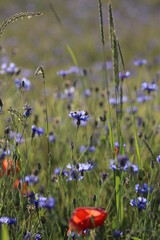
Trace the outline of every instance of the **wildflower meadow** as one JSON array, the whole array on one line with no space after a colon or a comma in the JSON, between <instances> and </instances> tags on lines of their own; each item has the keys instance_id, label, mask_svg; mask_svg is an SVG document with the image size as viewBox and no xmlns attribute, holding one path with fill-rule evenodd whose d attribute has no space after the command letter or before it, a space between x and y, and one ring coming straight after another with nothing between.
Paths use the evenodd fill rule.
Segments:
<instances>
[{"instance_id":1,"label":"wildflower meadow","mask_svg":"<svg viewBox=\"0 0 160 240\"><path fill-rule=\"evenodd\" d=\"M94 0L65 0L56 1L50 0L19 0L15 1L4 0L0 1L0 240L15 240L40 239L47 240L80 239L97 240L120 239L143 240L160 240L160 121L159 117L160 109L160 34L159 29L160 13L160 2L156 0L135 1L127 0L116 1Z\"/></svg>"}]
</instances>

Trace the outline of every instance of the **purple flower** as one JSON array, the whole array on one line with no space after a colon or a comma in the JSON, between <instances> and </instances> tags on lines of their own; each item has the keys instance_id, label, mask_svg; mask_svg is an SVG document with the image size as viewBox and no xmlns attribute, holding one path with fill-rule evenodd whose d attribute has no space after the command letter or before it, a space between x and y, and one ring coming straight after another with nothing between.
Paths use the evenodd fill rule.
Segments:
<instances>
[{"instance_id":1,"label":"purple flower","mask_svg":"<svg viewBox=\"0 0 160 240\"><path fill-rule=\"evenodd\" d=\"M1 160L2 160L7 156L11 155L11 149L9 147L6 151L5 149L3 150L2 151L1 156Z\"/></svg>"},{"instance_id":2,"label":"purple flower","mask_svg":"<svg viewBox=\"0 0 160 240\"><path fill-rule=\"evenodd\" d=\"M23 114L24 117L27 118L31 115L33 109L27 104L27 101L23 108L25 111Z\"/></svg>"},{"instance_id":3,"label":"purple flower","mask_svg":"<svg viewBox=\"0 0 160 240\"><path fill-rule=\"evenodd\" d=\"M36 128L34 124L32 127L32 134L33 138L35 136L40 136L44 134L44 129L40 127Z\"/></svg>"},{"instance_id":4,"label":"purple flower","mask_svg":"<svg viewBox=\"0 0 160 240\"><path fill-rule=\"evenodd\" d=\"M83 177L84 172L92 170L95 165L93 164L95 163L90 163L86 162L88 163L78 163L75 165L68 164L67 167L69 170L70 171L66 171L64 175L68 177L67 180L68 181L75 180L79 180L79 181L83 179L84 175Z\"/></svg>"},{"instance_id":5,"label":"purple flower","mask_svg":"<svg viewBox=\"0 0 160 240\"><path fill-rule=\"evenodd\" d=\"M23 238L23 240L26 240L31 238L31 234L32 233L28 232L27 233Z\"/></svg>"},{"instance_id":6,"label":"purple flower","mask_svg":"<svg viewBox=\"0 0 160 240\"><path fill-rule=\"evenodd\" d=\"M54 207L55 203L55 199L52 197L48 198L48 199L44 197L40 196L38 196L38 207L41 208L46 208L50 210Z\"/></svg>"},{"instance_id":7,"label":"purple flower","mask_svg":"<svg viewBox=\"0 0 160 240\"><path fill-rule=\"evenodd\" d=\"M157 161L160 165L160 155L158 155L157 157Z\"/></svg>"},{"instance_id":8,"label":"purple flower","mask_svg":"<svg viewBox=\"0 0 160 240\"><path fill-rule=\"evenodd\" d=\"M74 111L76 112L71 111L69 115L71 117L76 120L75 121L75 122L77 126L81 126L80 125L84 126L88 120L89 116L87 112L83 111Z\"/></svg>"},{"instance_id":9,"label":"purple flower","mask_svg":"<svg viewBox=\"0 0 160 240\"><path fill-rule=\"evenodd\" d=\"M138 207L139 210L143 210L146 209L147 203L147 199L142 197L137 197L137 202L136 199L131 199L130 204L130 205L134 207Z\"/></svg>"},{"instance_id":10,"label":"purple flower","mask_svg":"<svg viewBox=\"0 0 160 240\"><path fill-rule=\"evenodd\" d=\"M154 81L151 83L143 82L141 85L141 89L147 91L148 91L149 94L151 91L155 91L158 90L158 87Z\"/></svg>"},{"instance_id":11,"label":"purple flower","mask_svg":"<svg viewBox=\"0 0 160 240\"><path fill-rule=\"evenodd\" d=\"M124 233L119 230L115 230L113 234L114 238L120 238L123 234Z\"/></svg>"},{"instance_id":12,"label":"purple flower","mask_svg":"<svg viewBox=\"0 0 160 240\"><path fill-rule=\"evenodd\" d=\"M80 68L79 68L76 66L72 66L67 70L61 70L57 72L57 75L60 76L64 77L71 74L81 75L84 76L84 70Z\"/></svg>"},{"instance_id":13,"label":"purple flower","mask_svg":"<svg viewBox=\"0 0 160 240\"><path fill-rule=\"evenodd\" d=\"M54 136L53 132L50 132L49 135L49 141L51 142L55 142L56 141L56 137Z\"/></svg>"},{"instance_id":14,"label":"purple flower","mask_svg":"<svg viewBox=\"0 0 160 240\"><path fill-rule=\"evenodd\" d=\"M69 88L64 90L65 99L66 98L71 99L72 100L74 96L75 90L76 89L72 86Z\"/></svg>"},{"instance_id":15,"label":"purple flower","mask_svg":"<svg viewBox=\"0 0 160 240\"><path fill-rule=\"evenodd\" d=\"M131 164L127 156L125 155L118 155L117 158L117 167L116 164L116 160L112 159L110 161L110 169L114 170L114 172L117 168L117 170L121 170L126 171Z\"/></svg>"},{"instance_id":16,"label":"purple flower","mask_svg":"<svg viewBox=\"0 0 160 240\"><path fill-rule=\"evenodd\" d=\"M86 97L90 97L91 95L91 90L89 89L87 89L83 91L83 96Z\"/></svg>"},{"instance_id":17,"label":"purple flower","mask_svg":"<svg viewBox=\"0 0 160 240\"><path fill-rule=\"evenodd\" d=\"M148 184L147 183L143 183L141 186L138 184L135 185L135 187L136 193L147 194L148 194ZM150 193L152 193L153 189L150 185Z\"/></svg>"},{"instance_id":18,"label":"purple flower","mask_svg":"<svg viewBox=\"0 0 160 240\"><path fill-rule=\"evenodd\" d=\"M24 138L21 137L23 136L19 133L13 132L11 130L10 134L10 138L16 141L16 143L19 143L20 144L24 142Z\"/></svg>"},{"instance_id":19,"label":"purple flower","mask_svg":"<svg viewBox=\"0 0 160 240\"><path fill-rule=\"evenodd\" d=\"M14 80L16 81L14 81L17 88L17 89L21 89L23 86L24 90L30 90L31 89L31 85L30 81L26 78L23 77L21 80L17 78Z\"/></svg>"},{"instance_id":20,"label":"purple flower","mask_svg":"<svg viewBox=\"0 0 160 240\"><path fill-rule=\"evenodd\" d=\"M123 82L124 79L129 77L130 76L130 72L128 71L125 73L123 73L119 72L119 77Z\"/></svg>"},{"instance_id":21,"label":"purple flower","mask_svg":"<svg viewBox=\"0 0 160 240\"><path fill-rule=\"evenodd\" d=\"M136 113L137 112L137 108L138 107L135 106L127 108L126 112L127 110L127 112L133 114L131 113Z\"/></svg>"},{"instance_id":22,"label":"purple flower","mask_svg":"<svg viewBox=\"0 0 160 240\"><path fill-rule=\"evenodd\" d=\"M2 223L9 225L16 225L17 223L17 222L16 218L5 217L1 217L0 220L0 224L4 224Z\"/></svg>"},{"instance_id":23,"label":"purple flower","mask_svg":"<svg viewBox=\"0 0 160 240\"><path fill-rule=\"evenodd\" d=\"M134 65L137 66L141 66L147 64L147 60L145 59L138 59L134 61Z\"/></svg>"},{"instance_id":24,"label":"purple flower","mask_svg":"<svg viewBox=\"0 0 160 240\"><path fill-rule=\"evenodd\" d=\"M42 239L41 238L41 237L40 233L37 233L34 238L36 240Z\"/></svg>"}]
</instances>

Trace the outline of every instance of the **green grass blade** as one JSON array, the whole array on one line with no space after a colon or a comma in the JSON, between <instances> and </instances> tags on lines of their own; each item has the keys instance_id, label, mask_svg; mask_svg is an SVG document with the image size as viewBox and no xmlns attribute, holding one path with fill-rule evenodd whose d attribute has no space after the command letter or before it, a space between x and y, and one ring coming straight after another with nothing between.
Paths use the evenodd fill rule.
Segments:
<instances>
[{"instance_id":1,"label":"green grass blade","mask_svg":"<svg viewBox=\"0 0 160 240\"><path fill-rule=\"evenodd\" d=\"M75 66L78 66L78 63L75 55L71 47L67 44L67 49L70 55Z\"/></svg>"}]
</instances>

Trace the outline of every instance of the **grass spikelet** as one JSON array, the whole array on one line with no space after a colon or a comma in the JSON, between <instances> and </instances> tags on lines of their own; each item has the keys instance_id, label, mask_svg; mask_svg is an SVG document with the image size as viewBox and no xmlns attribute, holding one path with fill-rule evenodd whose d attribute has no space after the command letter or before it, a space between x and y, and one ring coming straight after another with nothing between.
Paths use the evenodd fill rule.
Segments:
<instances>
[{"instance_id":1,"label":"grass spikelet","mask_svg":"<svg viewBox=\"0 0 160 240\"><path fill-rule=\"evenodd\" d=\"M103 20L102 7L102 2L103 1L99 0L99 10L100 24L101 40L104 47L105 42L104 33L103 24Z\"/></svg>"},{"instance_id":2,"label":"grass spikelet","mask_svg":"<svg viewBox=\"0 0 160 240\"><path fill-rule=\"evenodd\" d=\"M29 19L34 16L40 16L43 14L40 12L19 12L21 13L16 13L16 14L11 16L5 20L4 21L1 25L0 28L0 37L1 37L6 27L11 23L18 20L18 19L22 19L26 17Z\"/></svg>"},{"instance_id":3,"label":"grass spikelet","mask_svg":"<svg viewBox=\"0 0 160 240\"><path fill-rule=\"evenodd\" d=\"M112 13L112 8L110 3L109 8L109 29L111 44L112 54L113 62L113 66L114 78L115 82L116 90L118 90L119 84L119 69L118 52L118 45L115 31L114 27L114 23Z\"/></svg>"},{"instance_id":4,"label":"grass spikelet","mask_svg":"<svg viewBox=\"0 0 160 240\"><path fill-rule=\"evenodd\" d=\"M43 66L40 66L36 69L35 74L36 76L40 74L41 74L43 79L45 78L45 74Z\"/></svg>"},{"instance_id":5,"label":"grass spikelet","mask_svg":"<svg viewBox=\"0 0 160 240\"><path fill-rule=\"evenodd\" d=\"M16 116L23 126L25 126L25 123L23 114L22 114L18 111L10 107L8 110L8 112L10 112L12 118L12 116Z\"/></svg>"}]
</instances>

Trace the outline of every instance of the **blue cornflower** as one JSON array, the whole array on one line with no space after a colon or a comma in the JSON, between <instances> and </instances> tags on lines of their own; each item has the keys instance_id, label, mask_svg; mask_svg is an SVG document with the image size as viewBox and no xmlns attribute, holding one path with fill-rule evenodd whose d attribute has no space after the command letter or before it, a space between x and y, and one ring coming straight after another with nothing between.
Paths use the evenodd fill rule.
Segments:
<instances>
[{"instance_id":1,"label":"blue cornflower","mask_svg":"<svg viewBox=\"0 0 160 240\"><path fill-rule=\"evenodd\" d=\"M68 164L67 167L69 169L71 170L67 171L66 171L64 175L68 177L67 180L67 181L76 180L80 180L78 181L82 180L84 176L83 175L84 172L87 171L92 170L94 166L94 163L90 163L86 162L88 163L79 163L76 165L74 165Z\"/></svg>"},{"instance_id":2,"label":"blue cornflower","mask_svg":"<svg viewBox=\"0 0 160 240\"><path fill-rule=\"evenodd\" d=\"M124 79L129 77L130 76L130 72L128 71L125 73L123 73L119 72L119 77L123 82Z\"/></svg>"},{"instance_id":3,"label":"blue cornflower","mask_svg":"<svg viewBox=\"0 0 160 240\"><path fill-rule=\"evenodd\" d=\"M121 170L125 171L129 168L128 167L132 165L129 160L127 156L125 155L118 155L117 158L117 165L118 165L117 167L116 165L116 161L115 159L111 159L110 162L110 169L114 170L114 172L117 168L118 167L118 171L119 170Z\"/></svg>"},{"instance_id":4,"label":"blue cornflower","mask_svg":"<svg viewBox=\"0 0 160 240\"><path fill-rule=\"evenodd\" d=\"M6 151L6 149L2 150L0 148L0 151L2 151L1 156L1 160L2 160L7 156L11 155L11 149L9 147Z\"/></svg>"},{"instance_id":5,"label":"blue cornflower","mask_svg":"<svg viewBox=\"0 0 160 240\"><path fill-rule=\"evenodd\" d=\"M30 116L33 110L27 103L28 102L26 102L23 108L25 111L23 114L24 117L27 118Z\"/></svg>"},{"instance_id":6,"label":"blue cornflower","mask_svg":"<svg viewBox=\"0 0 160 240\"><path fill-rule=\"evenodd\" d=\"M139 95L136 100L138 101L136 102L142 103L147 101L151 101L152 100L152 96L145 95L139 94Z\"/></svg>"},{"instance_id":7,"label":"blue cornflower","mask_svg":"<svg viewBox=\"0 0 160 240\"><path fill-rule=\"evenodd\" d=\"M4 224L2 223L9 225L16 225L17 223L17 222L16 218L5 217L1 217L0 220L0 224Z\"/></svg>"},{"instance_id":8,"label":"blue cornflower","mask_svg":"<svg viewBox=\"0 0 160 240\"><path fill-rule=\"evenodd\" d=\"M24 182L28 183L30 185L34 184L34 185L38 183L39 179L38 180L38 176L34 176L33 174L29 176L25 176L24 178Z\"/></svg>"},{"instance_id":9,"label":"blue cornflower","mask_svg":"<svg viewBox=\"0 0 160 240\"><path fill-rule=\"evenodd\" d=\"M44 129L40 127L36 128L36 127L34 124L32 127L32 134L33 138L35 136L40 136L44 134Z\"/></svg>"},{"instance_id":10,"label":"blue cornflower","mask_svg":"<svg viewBox=\"0 0 160 240\"><path fill-rule=\"evenodd\" d=\"M158 155L157 157L157 161L160 165L160 155Z\"/></svg>"},{"instance_id":11,"label":"blue cornflower","mask_svg":"<svg viewBox=\"0 0 160 240\"><path fill-rule=\"evenodd\" d=\"M120 238L123 234L124 233L119 230L115 230L113 234L114 238Z\"/></svg>"},{"instance_id":12,"label":"blue cornflower","mask_svg":"<svg viewBox=\"0 0 160 240\"><path fill-rule=\"evenodd\" d=\"M133 114L131 113L136 113L137 112L137 108L138 107L135 106L127 108L126 112L127 110L127 112Z\"/></svg>"},{"instance_id":13,"label":"blue cornflower","mask_svg":"<svg viewBox=\"0 0 160 240\"><path fill-rule=\"evenodd\" d=\"M83 96L86 97L90 97L91 95L91 90L89 89L87 89L83 91Z\"/></svg>"},{"instance_id":14,"label":"blue cornflower","mask_svg":"<svg viewBox=\"0 0 160 240\"><path fill-rule=\"evenodd\" d=\"M64 90L64 94L65 98L67 98L71 100L73 99L75 91L75 89L72 85L70 88Z\"/></svg>"},{"instance_id":15,"label":"blue cornflower","mask_svg":"<svg viewBox=\"0 0 160 240\"><path fill-rule=\"evenodd\" d=\"M42 239L41 238L41 237L40 233L37 233L34 238L36 240Z\"/></svg>"},{"instance_id":16,"label":"blue cornflower","mask_svg":"<svg viewBox=\"0 0 160 240\"><path fill-rule=\"evenodd\" d=\"M30 81L26 78L23 77L21 80L17 78L14 80L16 81L14 81L17 88L17 89L21 89L23 86L24 90L30 90L31 89L31 85Z\"/></svg>"},{"instance_id":17,"label":"blue cornflower","mask_svg":"<svg viewBox=\"0 0 160 240\"><path fill-rule=\"evenodd\" d=\"M32 235L30 234L32 233L28 232L27 233L23 238L23 240L25 240L30 239Z\"/></svg>"},{"instance_id":18,"label":"blue cornflower","mask_svg":"<svg viewBox=\"0 0 160 240\"><path fill-rule=\"evenodd\" d=\"M148 184L147 183L143 183L141 186L138 184L135 185L136 194L137 193L148 194ZM150 185L150 193L152 193L153 189Z\"/></svg>"},{"instance_id":19,"label":"blue cornflower","mask_svg":"<svg viewBox=\"0 0 160 240\"><path fill-rule=\"evenodd\" d=\"M80 68L79 68L76 66L72 66L67 70L61 70L57 72L57 75L60 76L64 77L70 74L73 74L80 75L84 76L84 70Z\"/></svg>"},{"instance_id":20,"label":"blue cornflower","mask_svg":"<svg viewBox=\"0 0 160 240\"><path fill-rule=\"evenodd\" d=\"M76 112L71 111L69 115L71 117L76 120L75 121L75 122L77 126L81 126L80 125L84 126L88 120L89 116L89 114L87 112L83 111L74 111Z\"/></svg>"},{"instance_id":21,"label":"blue cornflower","mask_svg":"<svg viewBox=\"0 0 160 240\"><path fill-rule=\"evenodd\" d=\"M114 143L115 147L118 147L119 149L120 145L118 142L116 142ZM123 147L126 148L126 144L124 142Z\"/></svg>"},{"instance_id":22,"label":"blue cornflower","mask_svg":"<svg viewBox=\"0 0 160 240\"><path fill-rule=\"evenodd\" d=\"M137 202L136 199L131 199L130 204L130 205L134 207L138 207L139 210L143 210L146 209L147 203L147 199L143 197L137 197Z\"/></svg>"},{"instance_id":23,"label":"blue cornflower","mask_svg":"<svg viewBox=\"0 0 160 240\"><path fill-rule=\"evenodd\" d=\"M55 199L52 197L48 198L48 199L45 197L39 196L41 195L36 194L35 199L36 200L35 205L38 203L38 207L41 208L46 208L50 210L54 207L55 203Z\"/></svg>"},{"instance_id":24,"label":"blue cornflower","mask_svg":"<svg viewBox=\"0 0 160 240\"><path fill-rule=\"evenodd\" d=\"M138 165L136 165L132 164L130 167L132 171L136 174L138 173L139 169Z\"/></svg>"},{"instance_id":25,"label":"blue cornflower","mask_svg":"<svg viewBox=\"0 0 160 240\"><path fill-rule=\"evenodd\" d=\"M147 60L145 59L138 59L133 62L135 66L141 66L147 64Z\"/></svg>"},{"instance_id":26,"label":"blue cornflower","mask_svg":"<svg viewBox=\"0 0 160 240\"><path fill-rule=\"evenodd\" d=\"M96 148L95 146L91 146L87 148L86 146L82 145L80 148L80 152L84 152L86 149L86 152L95 152Z\"/></svg>"},{"instance_id":27,"label":"blue cornflower","mask_svg":"<svg viewBox=\"0 0 160 240\"><path fill-rule=\"evenodd\" d=\"M158 87L154 81L151 83L143 82L141 85L141 89L144 90L148 91L149 92L158 90Z\"/></svg>"},{"instance_id":28,"label":"blue cornflower","mask_svg":"<svg viewBox=\"0 0 160 240\"><path fill-rule=\"evenodd\" d=\"M116 99L117 98L111 98L110 97L109 102L111 105L116 105L120 104L121 100L120 98ZM128 99L127 96L123 96L122 99L122 103L126 103Z\"/></svg>"},{"instance_id":29,"label":"blue cornflower","mask_svg":"<svg viewBox=\"0 0 160 240\"><path fill-rule=\"evenodd\" d=\"M24 138L23 138L21 133L12 132L11 130L10 134L10 138L16 141L16 143L19 143L20 144L24 142Z\"/></svg>"},{"instance_id":30,"label":"blue cornflower","mask_svg":"<svg viewBox=\"0 0 160 240\"><path fill-rule=\"evenodd\" d=\"M50 132L49 135L49 141L51 142L55 142L56 140L56 138L54 134L52 133L54 132Z\"/></svg>"}]
</instances>

